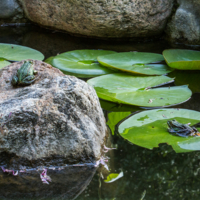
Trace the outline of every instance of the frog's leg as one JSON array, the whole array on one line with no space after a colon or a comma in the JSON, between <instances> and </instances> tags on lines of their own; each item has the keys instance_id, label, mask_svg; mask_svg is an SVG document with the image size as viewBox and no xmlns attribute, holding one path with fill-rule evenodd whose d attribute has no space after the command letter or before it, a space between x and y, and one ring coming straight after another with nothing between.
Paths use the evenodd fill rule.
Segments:
<instances>
[{"instance_id":1,"label":"frog's leg","mask_svg":"<svg viewBox=\"0 0 200 200\"><path fill-rule=\"evenodd\" d=\"M188 135L184 135L179 133L175 133L179 136L182 137L188 137Z\"/></svg>"},{"instance_id":2,"label":"frog's leg","mask_svg":"<svg viewBox=\"0 0 200 200\"><path fill-rule=\"evenodd\" d=\"M13 76L12 81L11 82L13 86L17 85L18 81L18 77L17 76Z\"/></svg>"},{"instance_id":3,"label":"frog's leg","mask_svg":"<svg viewBox=\"0 0 200 200\"><path fill-rule=\"evenodd\" d=\"M197 123L192 126L192 128L195 127L200 127L200 122Z\"/></svg>"},{"instance_id":4,"label":"frog's leg","mask_svg":"<svg viewBox=\"0 0 200 200\"><path fill-rule=\"evenodd\" d=\"M168 132L171 133L175 133L178 132L173 129L168 128Z\"/></svg>"},{"instance_id":5,"label":"frog's leg","mask_svg":"<svg viewBox=\"0 0 200 200\"><path fill-rule=\"evenodd\" d=\"M21 85L28 85L32 84L35 80L35 76L33 75L29 75L31 76L28 76L22 80L24 81L19 84Z\"/></svg>"},{"instance_id":6,"label":"frog's leg","mask_svg":"<svg viewBox=\"0 0 200 200\"><path fill-rule=\"evenodd\" d=\"M190 136L191 132L190 130L184 129L182 130L180 130L176 132L176 134L182 137L186 137Z\"/></svg>"}]
</instances>

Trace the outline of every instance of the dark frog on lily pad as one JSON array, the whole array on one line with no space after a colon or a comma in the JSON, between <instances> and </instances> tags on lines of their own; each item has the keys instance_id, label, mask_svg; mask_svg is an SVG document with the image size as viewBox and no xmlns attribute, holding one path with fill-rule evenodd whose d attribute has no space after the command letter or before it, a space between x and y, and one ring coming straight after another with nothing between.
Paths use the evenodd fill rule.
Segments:
<instances>
[{"instance_id":1,"label":"dark frog on lily pad","mask_svg":"<svg viewBox=\"0 0 200 200\"><path fill-rule=\"evenodd\" d=\"M34 70L33 62L31 61L25 61L21 67L17 70L17 74L12 77L12 81L11 82L13 86L24 86L32 84L36 79L35 76L37 73L38 72Z\"/></svg>"},{"instance_id":2,"label":"dark frog on lily pad","mask_svg":"<svg viewBox=\"0 0 200 200\"><path fill-rule=\"evenodd\" d=\"M182 124L177 121L174 118L173 120L169 120L167 123L169 128L168 127L168 132L174 135L177 135L182 137L195 136L200 136L200 134L198 130L193 126L189 126L189 124Z\"/></svg>"}]
</instances>

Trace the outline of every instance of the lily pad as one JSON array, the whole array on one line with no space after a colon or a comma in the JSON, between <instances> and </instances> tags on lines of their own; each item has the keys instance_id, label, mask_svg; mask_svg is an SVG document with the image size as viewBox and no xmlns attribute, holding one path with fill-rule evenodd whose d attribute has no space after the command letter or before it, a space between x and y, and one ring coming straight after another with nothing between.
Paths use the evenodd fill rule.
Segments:
<instances>
[{"instance_id":1,"label":"lily pad","mask_svg":"<svg viewBox=\"0 0 200 200\"><path fill-rule=\"evenodd\" d=\"M0 61L0 69L6 66L12 64L10 62L6 61Z\"/></svg>"},{"instance_id":2,"label":"lily pad","mask_svg":"<svg viewBox=\"0 0 200 200\"><path fill-rule=\"evenodd\" d=\"M19 61L26 59L44 60L44 55L40 52L31 48L23 46L11 44L8 44L0 43L0 58L2 58L6 60Z\"/></svg>"},{"instance_id":3,"label":"lily pad","mask_svg":"<svg viewBox=\"0 0 200 200\"><path fill-rule=\"evenodd\" d=\"M171 77L175 77L175 85L181 85L188 84L189 89L191 89L193 93L199 93L200 91L200 71L194 70L195 71L191 71L183 70L185 71L178 70L176 70L174 71L167 76Z\"/></svg>"},{"instance_id":4,"label":"lily pad","mask_svg":"<svg viewBox=\"0 0 200 200\"><path fill-rule=\"evenodd\" d=\"M75 51L70 51L59 55L54 57L55 58L51 61L53 66L58 68L66 74L72 75L83 78L93 77L107 74L112 73L113 73L113 70L111 70L103 66L101 66L97 60L97 57L103 55L111 54L115 53L114 51L98 50L73 50Z\"/></svg>"},{"instance_id":5,"label":"lily pad","mask_svg":"<svg viewBox=\"0 0 200 200\"><path fill-rule=\"evenodd\" d=\"M139 146L141 146L150 149L154 149L152 148L157 147L162 143L166 143L172 146L174 150L178 153L192 151L190 150L199 150L199 146L195 149L195 146L191 145L195 143L198 144L200 140L200 137L189 137L185 138L177 136L171 135L168 131L167 121L170 120L175 119L179 122L184 124L191 123L191 126L199 122L200 120L200 112L184 109L154 109L156 110L143 111L134 115L133 115L121 123L118 128L119 134L130 142ZM189 148L189 144L193 147L194 148Z\"/></svg>"},{"instance_id":6,"label":"lily pad","mask_svg":"<svg viewBox=\"0 0 200 200\"><path fill-rule=\"evenodd\" d=\"M159 86L173 81L173 79L166 76L144 76L146 77L138 76L133 76L121 73L117 73L115 74L111 74L98 77L88 80L87 83L94 87L96 91L99 98L109 101L115 102L121 104L126 104L138 106L143 107L159 107L168 106L172 105L179 104L186 101L191 97L192 93L188 86L162 87L157 88L153 89L151 87Z\"/></svg>"},{"instance_id":7,"label":"lily pad","mask_svg":"<svg viewBox=\"0 0 200 200\"><path fill-rule=\"evenodd\" d=\"M167 65L160 64L156 64L154 62L157 62L165 60L161 54L150 53L134 52L133 52L125 52L121 53L117 53L108 55L101 56L98 56L97 59L101 64L112 69L116 69L127 72L136 74L151 75L162 75L170 72L174 69L169 68ZM149 64L153 62L154 64Z\"/></svg>"},{"instance_id":8,"label":"lily pad","mask_svg":"<svg viewBox=\"0 0 200 200\"><path fill-rule=\"evenodd\" d=\"M121 179L124 175L123 172L118 173L120 174L114 173L108 175L106 180L103 181L106 183L111 183L119 179L120 177Z\"/></svg>"},{"instance_id":9,"label":"lily pad","mask_svg":"<svg viewBox=\"0 0 200 200\"><path fill-rule=\"evenodd\" d=\"M163 55L165 59L169 67L181 70L200 70L200 51L189 50L181 49L169 49L163 51Z\"/></svg>"}]
</instances>

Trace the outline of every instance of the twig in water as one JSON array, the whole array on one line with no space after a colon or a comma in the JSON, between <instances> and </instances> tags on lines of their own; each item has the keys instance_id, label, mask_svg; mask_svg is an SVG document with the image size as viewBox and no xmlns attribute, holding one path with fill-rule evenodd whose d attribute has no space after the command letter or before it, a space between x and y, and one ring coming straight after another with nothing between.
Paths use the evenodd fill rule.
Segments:
<instances>
[{"instance_id":1,"label":"twig in water","mask_svg":"<svg viewBox=\"0 0 200 200\"><path fill-rule=\"evenodd\" d=\"M50 181L51 183L51 179L47 174L47 169L43 169L45 170L40 174L40 177L43 183L48 184L49 184ZM49 182L48 183L48 181L49 181Z\"/></svg>"}]
</instances>

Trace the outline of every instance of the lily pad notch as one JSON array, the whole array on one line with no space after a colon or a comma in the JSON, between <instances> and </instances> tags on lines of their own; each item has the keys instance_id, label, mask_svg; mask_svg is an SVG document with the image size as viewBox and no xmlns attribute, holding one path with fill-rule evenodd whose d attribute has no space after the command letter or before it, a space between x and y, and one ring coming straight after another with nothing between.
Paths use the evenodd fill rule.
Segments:
<instances>
[{"instance_id":1,"label":"lily pad notch","mask_svg":"<svg viewBox=\"0 0 200 200\"><path fill-rule=\"evenodd\" d=\"M97 57L99 56L116 53L117 52L105 50L73 50L75 51L70 51L63 53L48 60L46 61L49 62L53 66L59 69L64 73L69 75L73 75L77 77L84 78L89 78L107 74L113 73L113 70L106 68L108 67L103 66L97 61Z\"/></svg>"}]
</instances>

